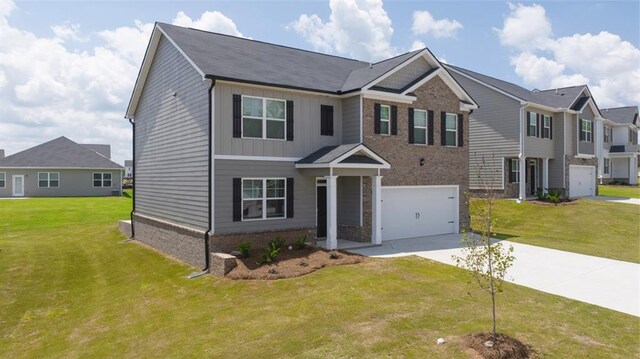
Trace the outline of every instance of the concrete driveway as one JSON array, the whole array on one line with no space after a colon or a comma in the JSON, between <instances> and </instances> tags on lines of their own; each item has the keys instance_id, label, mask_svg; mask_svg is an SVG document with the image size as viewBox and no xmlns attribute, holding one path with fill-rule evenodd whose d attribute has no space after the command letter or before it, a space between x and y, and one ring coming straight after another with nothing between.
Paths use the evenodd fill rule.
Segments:
<instances>
[{"instance_id":1,"label":"concrete driveway","mask_svg":"<svg viewBox=\"0 0 640 359\"><path fill-rule=\"evenodd\" d=\"M640 264L602 258L506 241L501 241L506 245L513 245L516 259L507 276L508 281L545 292L558 295L637 316L640 316ZM455 266L451 256L461 254L460 235L456 234L399 240L383 242L382 246L355 249L349 251L373 257L394 257L415 255Z\"/></svg>"}]
</instances>

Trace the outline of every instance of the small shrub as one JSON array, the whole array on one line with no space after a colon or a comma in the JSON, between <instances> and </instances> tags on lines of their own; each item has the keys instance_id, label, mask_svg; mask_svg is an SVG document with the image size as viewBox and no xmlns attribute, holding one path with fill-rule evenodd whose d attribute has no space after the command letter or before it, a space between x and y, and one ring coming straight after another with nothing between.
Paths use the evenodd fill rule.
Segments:
<instances>
[{"instance_id":1,"label":"small shrub","mask_svg":"<svg viewBox=\"0 0 640 359\"><path fill-rule=\"evenodd\" d=\"M296 249L301 250L305 249L306 247L307 236L305 235L301 237L300 237L294 241L294 245Z\"/></svg>"},{"instance_id":2,"label":"small shrub","mask_svg":"<svg viewBox=\"0 0 640 359\"><path fill-rule=\"evenodd\" d=\"M562 196L561 193L551 190L547 193L546 198L549 202L556 204L554 205L557 205L564 200Z\"/></svg>"},{"instance_id":3,"label":"small shrub","mask_svg":"<svg viewBox=\"0 0 640 359\"><path fill-rule=\"evenodd\" d=\"M243 258L248 258L250 255L251 248L251 244L248 242L243 242L238 245L238 250L241 254Z\"/></svg>"},{"instance_id":4,"label":"small shrub","mask_svg":"<svg viewBox=\"0 0 640 359\"><path fill-rule=\"evenodd\" d=\"M284 240L279 237L268 242L267 246L266 251L262 256L262 261L257 264L261 265L267 263L272 263L278 255L280 251L284 244Z\"/></svg>"},{"instance_id":5,"label":"small shrub","mask_svg":"<svg viewBox=\"0 0 640 359\"><path fill-rule=\"evenodd\" d=\"M546 195L545 195L543 190L539 189L536 192L537 199L542 201L546 200Z\"/></svg>"},{"instance_id":6,"label":"small shrub","mask_svg":"<svg viewBox=\"0 0 640 359\"><path fill-rule=\"evenodd\" d=\"M329 258L332 259L339 259L340 257L339 253L338 252L334 250L334 251L329 252Z\"/></svg>"},{"instance_id":7,"label":"small shrub","mask_svg":"<svg viewBox=\"0 0 640 359\"><path fill-rule=\"evenodd\" d=\"M278 274L278 271L274 268L270 268L272 269L269 269L268 273L271 274Z\"/></svg>"},{"instance_id":8,"label":"small shrub","mask_svg":"<svg viewBox=\"0 0 640 359\"><path fill-rule=\"evenodd\" d=\"M299 265L302 267L308 267L308 265L309 265L307 261L303 259L303 260L300 261Z\"/></svg>"}]
</instances>

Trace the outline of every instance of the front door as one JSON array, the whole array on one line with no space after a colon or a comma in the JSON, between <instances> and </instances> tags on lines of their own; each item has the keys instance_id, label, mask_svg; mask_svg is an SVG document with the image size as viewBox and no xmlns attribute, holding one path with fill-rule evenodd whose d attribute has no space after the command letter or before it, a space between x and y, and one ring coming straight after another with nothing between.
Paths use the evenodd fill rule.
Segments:
<instances>
[{"instance_id":1,"label":"front door","mask_svg":"<svg viewBox=\"0 0 640 359\"><path fill-rule=\"evenodd\" d=\"M13 175L13 196L24 196L24 175Z\"/></svg>"},{"instance_id":2,"label":"front door","mask_svg":"<svg viewBox=\"0 0 640 359\"><path fill-rule=\"evenodd\" d=\"M530 178L530 195L536 195L536 185L537 187L536 180L536 162L531 160L530 165L530 172L529 170Z\"/></svg>"},{"instance_id":3,"label":"front door","mask_svg":"<svg viewBox=\"0 0 640 359\"><path fill-rule=\"evenodd\" d=\"M317 237L320 238L326 237L327 233L327 190L326 186L317 186Z\"/></svg>"}]
</instances>

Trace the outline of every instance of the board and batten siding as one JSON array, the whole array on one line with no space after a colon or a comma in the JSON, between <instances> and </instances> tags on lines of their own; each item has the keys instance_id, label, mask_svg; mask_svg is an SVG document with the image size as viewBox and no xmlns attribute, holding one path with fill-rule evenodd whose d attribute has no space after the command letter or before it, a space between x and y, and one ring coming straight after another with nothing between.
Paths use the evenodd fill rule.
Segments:
<instances>
[{"instance_id":1,"label":"board and batten siding","mask_svg":"<svg viewBox=\"0 0 640 359\"><path fill-rule=\"evenodd\" d=\"M534 134L527 136L527 131L526 127L522 127L525 134L524 139L524 153L527 158L554 158L554 151L557 141L563 142L554 133L553 138L554 139L544 138L542 136L544 126L542 116L540 120L539 138ZM541 115L551 116L553 122L552 126L555 127L556 114L534 108L528 107L525 112L525 120L523 120L523 126L528 124L527 112L534 112ZM555 128L553 129L555 133Z\"/></svg>"},{"instance_id":2,"label":"board and batten siding","mask_svg":"<svg viewBox=\"0 0 640 359\"><path fill-rule=\"evenodd\" d=\"M292 229L297 228L310 228L316 226L316 177L302 175L295 167L294 162L274 161L224 160L217 159L214 166L215 170L215 226L214 233L220 234ZM294 218L239 221L233 221L233 178L290 178L294 178Z\"/></svg>"},{"instance_id":3,"label":"board and batten siding","mask_svg":"<svg viewBox=\"0 0 640 359\"><path fill-rule=\"evenodd\" d=\"M25 169L16 168L12 169L0 169L0 173L5 173L6 182L4 187L0 187L0 198L13 197L13 175L24 175L24 197L62 197L85 196L112 196L114 191L121 193L122 178L121 175L122 171L118 169L111 169L107 170L97 169ZM56 188L40 188L38 185L38 172L54 172L59 173L59 186ZM111 173L112 179L112 185L109 187L93 187L93 172L98 173Z\"/></svg>"},{"instance_id":4,"label":"board and batten siding","mask_svg":"<svg viewBox=\"0 0 640 359\"><path fill-rule=\"evenodd\" d=\"M553 140L555 143L553 153L553 158L549 160L548 169L549 172L548 177L548 182L549 188L564 188L564 175L565 171L564 164L564 153L565 149L564 144L565 128L564 113L553 113Z\"/></svg>"},{"instance_id":5,"label":"board and batten siding","mask_svg":"<svg viewBox=\"0 0 640 359\"><path fill-rule=\"evenodd\" d=\"M596 130L595 116L590 106L588 104L577 118L586 120L591 121L592 125L592 142L583 141L579 141L579 154L594 155L596 138L595 136L599 135ZM578 121L577 126L580 124ZM576 127L579 129L581 127Z\"/></svg>"},{"instance_id":6,"label":"board and batten siding","mask_svg":"<svg viewBox=\"0 0 640 359\"><path fill-rule=\"evenodd\" d=\"M577 129L576 123L577 115L573 114L565 113L565 122L564 120L566 134L565 138L565 151L566 155L572 156L577 154L576 142L579 137L577 137L577 133L576 129Z\"/></svg>"},{"instance_id":7,"label":"board and batten siding","mask_svg":"<svg viewBox=\"0 0 640 359\"><path fill-rule=\"evenodd\" d=\"M361 215L361 188L360 184L361 178L356 176L342 176L337 178L337 212L338 224L349 225L360 225Z\"/></svg>"},{"instance_id":8,"label":"board and batten siding","mask_svg":"<svg viewBox=\"0 0 640 359\"><path fill-rule=\"evenodd\" d=\"M208 134L209 130L208 97L209 81L203 81L200 75L168 40L163 36L159 42L156 54L150 69L138 107L134 116L135 124L135 212L141 214L196 229L208 230Z\"/></svg>"},{"instance_id":9,"label":"board and batten siding","mask_svg":"<svg viewBox=\"0 0 640 359\"><path fill-rule=\"evenodd\" d=\"M224 155L256 156L277 157L304 157L325 146L339 145L342 140L342 101L338 98L321 95L313 95L304 93L247 86L238 84L218 83L215 88L215 132L215 155ZM294 101L294 134L293 141L266 139L233 138L233 98L234 94ZM320 130L321 120L321 105L329 105L334 107L334 136L322 136Z\"/></svg>"},{"instance_id":10,"label":"board and batten siding","mask_svg":"<svg viewBox=\"0 0 640 359\"><path fill-rule=\"evenodd\" d=\"M456 73L451 71L452 75L473 98L480 105L469 117L469 166L470 172L469 177L471 190L481 188L483 183L487 184L493 182L495 188L502 188L501 175L493 175L494 171L502 171L503 163L503 158L517 157L519 153L520 109L519 102ZM503 171L508 171L506 165Z\"/></svg>"},{"instance_id":11,"label":"board and batten siding","mask_svg":"<svg viewBox=\"0 0 640 359\"><path fill-rule=\"evenodd\" d=\"M344 144L357 143L361 143L361 126L360 122L361 114L361 103L360 95L356 96L352 96L342 100L342 136Z\"/></svg>"}]
</instances>

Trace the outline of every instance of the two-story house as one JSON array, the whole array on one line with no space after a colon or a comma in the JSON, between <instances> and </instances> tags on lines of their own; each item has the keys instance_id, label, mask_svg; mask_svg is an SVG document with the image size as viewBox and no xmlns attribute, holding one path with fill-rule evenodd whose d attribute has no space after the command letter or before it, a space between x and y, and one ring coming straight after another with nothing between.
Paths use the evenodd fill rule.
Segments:
<instances>
[{"instance_id":1,"label":"two-story house","mask_svg":"<svg viewBox=\"0 0 640 359\"><path fill-rule=\"evenodd\" d=\"M251 40L164 24L155 25L126 115L134 130L134 208L132 215L134 238L194 265L208 267L208 252L233 250L244 240L258 248L277 236L289 241L306 235L309 240L323 239L327 248L335 249L339 238L378 244L385 240L457 232L469 222L465 194L468 187L468 115L478 105L426 48L375 63L370 63Z\"/></svg>"},{"instance_id":2,"label":"two-story house","mask_svg":"<svg viewBox=\"0 0 640 359\"><path fill-rule=\"evenodd\" d=\"M470 137L469 141L470 163L470 190L492 188L499 195L523 200L550 189L559 190L571 197L594 196L596 192L597 161L594 141L597 137L597 125L603 118L586 85L547 90L529 90L518 85L455 66L445 65L454 77L481 106L470 115Z\"/></svg>"},{"instance_id":3,"label":"two-story house","mask_svg":"<svg viewBox=\"0 0 640 359\"><path fill-rule=\"evenodd\" d=\"M637 184L638 168L638 130L640 126L638 119L638 106L627 106L629 107L611 108L602 110L603 117L605 118L601 125L603 134L599 140L598 147L599 151L598 155L599 167L598 175L602 183L606 183L617 182L631 184Z\"/></svg>"}]
</instances>

